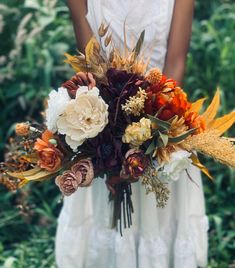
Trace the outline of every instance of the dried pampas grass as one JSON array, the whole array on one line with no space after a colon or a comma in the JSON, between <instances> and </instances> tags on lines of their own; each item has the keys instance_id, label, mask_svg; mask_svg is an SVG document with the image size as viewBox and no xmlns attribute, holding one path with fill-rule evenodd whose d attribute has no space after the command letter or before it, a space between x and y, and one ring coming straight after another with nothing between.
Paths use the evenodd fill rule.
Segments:
<instances>
[{"instance_id":1,"label":"dried pampas grass","mask_svg":"<svg viewBox=\"0 0 235 268\"><path fill-rule=\"evenodd\" d=\"M235 147L232 141L232 140L222 137L220 137L220 133L217 131L213 129L209 129L203 133L196 135L194 135L185 140L181 145L182 148L191 151L195 150L213 158L221 163L231 167L235 168Z\"/></svg>"}]
</instances>

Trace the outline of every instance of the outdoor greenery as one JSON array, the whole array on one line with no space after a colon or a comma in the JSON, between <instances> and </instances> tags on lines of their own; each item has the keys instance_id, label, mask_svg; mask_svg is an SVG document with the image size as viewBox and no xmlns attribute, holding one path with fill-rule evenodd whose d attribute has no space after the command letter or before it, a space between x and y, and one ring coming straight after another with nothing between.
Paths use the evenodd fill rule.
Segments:
<instances>
[{"instance_id":1,"label":"outdoor greenery","mask_svg":"<svg viewBox=\"0 0 235 268\"><path fill-rule=\"evenodd\" d=\"M71 70L63 61L63 55L66 51L75 52L75 40L65 1L59 0L0 0L0 105L1 109L0 118L0 140L1 160L3 159L4 145L13 131L14 122L36 118L40 119L40 112L43 106L43 99L48 93L50 89L57 87L72 74ZM43 184L38 183L28 187L17 193L8 193L4 187L0 185L0 268L32 268L55 267L54 258L54 239L57 219L61 205L60 195L51 181ZM221 112L227 112L234 109L235 91L235 4L233 0L197 0L196 9L190 53L189 52L185 86L192 99L203 96L212 97L217 86L221 87L222 95L222 103ZM235 172L209 160L205 159L215 179L214 183L204 178L207 209L210 221L209 239L210 237L208 268L220 268L235 267L235 208L234 204L235 188ZM229 133L235 135L234 129Z\"/></svg>"}]
</instances>

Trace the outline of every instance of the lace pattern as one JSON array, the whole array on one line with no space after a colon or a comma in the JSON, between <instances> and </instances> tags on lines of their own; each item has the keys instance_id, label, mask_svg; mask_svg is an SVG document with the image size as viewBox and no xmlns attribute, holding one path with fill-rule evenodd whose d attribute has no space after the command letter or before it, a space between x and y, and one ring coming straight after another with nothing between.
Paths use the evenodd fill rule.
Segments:
<instances>
[{"instance_id":1,"label":"lace pattern","mask_svg":"<svg viewBox=\"0 0 235 268\"><path fill-rule=\"evenodd\" d=\"M86 241L87 244L82 246L87 249L83 253L83 261L87 263L82 266L70 266L72 268L103 267L101 266L96 266L97 262L99 263L102 254L106 253L109 257L110 268L116 267L114 261L117 256L125 258L125 267L137 268L145 268L146 262L154 263L154 268L165 268L169 267L169 257L171 254L172 235L160 236L156 229L156 234L148 235L134 232L129 228L122 238L116 230L105 228L97 228L92 222L88 222L78 227L72 226L71 228L64 214L60 216L56 244L56 248L63 246L65 248L71 246L78 249L79 254L81 256L79 245L75 241ZM204 234L205 236L208 228L208 221L206 216L198 216L192 220L196 221L196 223L192 221L189 231L177 236L174 243L174 268L196 268L197 258L196 246L195 242L198 239L197 234ZM56 254L59 267L64 268L71 268L63 266L64 261L67 265L69 261L65 259L70 257L78 252L66 251L65 249L65 253L62 257ZM206 259L205 263L199 261L198 265L205 266L206 264ZM206 248L202 248L201 250L206 250ZM130 266L126 265L131 262ZM136 266L132 266L134 262Z\"/></svg>"}]
</instances>

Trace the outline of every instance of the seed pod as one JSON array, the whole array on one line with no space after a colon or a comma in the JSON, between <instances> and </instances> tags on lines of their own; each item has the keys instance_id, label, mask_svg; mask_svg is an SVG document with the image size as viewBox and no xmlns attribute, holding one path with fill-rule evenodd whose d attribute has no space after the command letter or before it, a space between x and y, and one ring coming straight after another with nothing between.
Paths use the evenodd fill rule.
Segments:
<instances>
[{"instance_id":1,"label":"seed pod","mask_svg":"<svg viewBox=\"0 0 235 268\"><path fill-rule=\"evenodd\" d=\"M28 136L29 134L30 127L29 124L25 123L18 123L17 125L16 123L15 129L16 135L19 136Z\"/></svg>"},{"instance_id":2,"label":"seed pod","mask_svg":"<svg viewBox=\"0 0 235 268\"><path fill-rule=\"evenodd\" d=\"M109 45L112 39L112 34L110 34L105 38L105 42L104 43L106 48L108 45Z\"/></svg>"},{"instance_id":3,"label":"seed pod","mask_svg":"<svg viewBox=\"0 0 235 268\"><path fill-rule=\"evenodd\" d=\"M98 33L100 37L104 37L106 34L108 30L109 26L109 25L105 27L104 23L101 23L101 24L98 30Z\"/></svg>"}]
</instances>

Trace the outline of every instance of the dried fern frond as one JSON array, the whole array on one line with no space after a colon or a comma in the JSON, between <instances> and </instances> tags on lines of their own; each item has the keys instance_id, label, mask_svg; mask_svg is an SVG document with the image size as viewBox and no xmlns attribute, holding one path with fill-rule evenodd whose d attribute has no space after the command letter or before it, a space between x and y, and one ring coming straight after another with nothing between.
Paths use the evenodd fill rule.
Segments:
<instances>
[{"instance_id":1,"label":"dried fern frond","mask_svg":"<svg viewBox=\"0 0 235 268\"><path fill-rule=\"evenodd\" d=\"M221 137L219 132L213 129L209 129L202 133L197 135L192 136L186 139L181 145L181 147L189 151L191 151L195 150L208 156L209 156L225 165L235 168L235 147L233 143L229 140L225 138Z\"/></svg>"}]
</instances>

